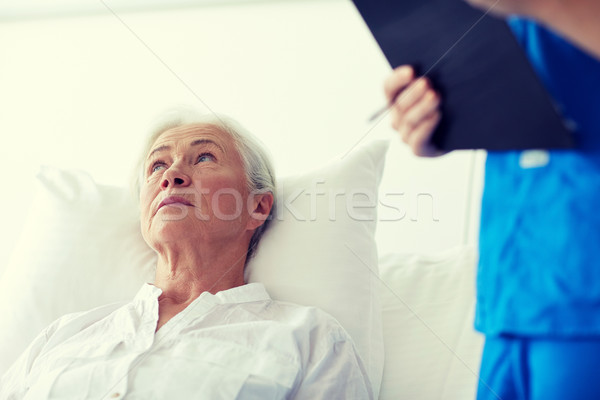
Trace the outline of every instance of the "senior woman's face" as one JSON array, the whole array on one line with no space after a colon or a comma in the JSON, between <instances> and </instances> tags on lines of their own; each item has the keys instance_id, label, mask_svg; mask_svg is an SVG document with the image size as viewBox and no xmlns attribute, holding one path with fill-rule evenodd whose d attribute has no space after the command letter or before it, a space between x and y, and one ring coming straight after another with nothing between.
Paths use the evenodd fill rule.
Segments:
<instances>
[{"instance_id":1,"label":"senior woman's face","mask_svg":"<svg viewBox=\"0 0 600 400\"><path fill-rule=\"evenodd\" d=\"M152 146L145 163L145 175L140 194L142 233L148 244L155 249L160 248L161 244L186 238L193 238L210 242L226 242L244 237L247 233L247 222L249 215L246 207L248 195L245 173L242 160L230 135L209 124L195 124L170 129L161 134Z\"/></svg>"}]
</instances>

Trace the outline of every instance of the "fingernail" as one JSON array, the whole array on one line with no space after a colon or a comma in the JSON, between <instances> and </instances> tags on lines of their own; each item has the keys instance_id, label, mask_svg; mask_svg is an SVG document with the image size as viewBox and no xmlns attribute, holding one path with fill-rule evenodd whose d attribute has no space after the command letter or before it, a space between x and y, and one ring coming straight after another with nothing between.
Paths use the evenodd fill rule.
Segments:
<instances>
[{"instance_id":1,"label":"fingernail","mask_svg":"<svg viewBox=\"0 0 600 400\"><path fill-rule=\"evenodd\" d=\"M400 68L400 73L408 79L413 77L413 68L410 66L404 66Z\"/></svg>"}]
</instances>

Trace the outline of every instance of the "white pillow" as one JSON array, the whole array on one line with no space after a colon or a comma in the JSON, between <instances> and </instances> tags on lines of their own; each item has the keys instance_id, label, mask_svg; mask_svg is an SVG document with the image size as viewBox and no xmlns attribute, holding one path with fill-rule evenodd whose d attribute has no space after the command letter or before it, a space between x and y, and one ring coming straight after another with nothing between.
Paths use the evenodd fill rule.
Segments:
<instances>
[{"instance_id":1,"label":"white pillow","mask_svg":"<svg viewBox=\"0 0 600 400\"><path fill-rule=\"evenodd\" d=\"M153 281L156 258L154 252L145 244L140 233L138 211L128 189L97 185L90 176L82 172L68 171L45 167L38 173L38 186L32 208L14 253L0 282L0 317L3 327L0 333L0 376L38 333L55 319L69 312L84 310L114 301L131 299L142 283ZM278 187L279 206L271 226L266 232L246 270L247 282L262 281L273 298L321 308L336 317L353 338L369 372L375 392L379 388L383 367L383 346L380 303L378 297L377 255L374 234L376 223L377 190L382 173L388 142L376 141L364 146L318 170L294 177L280 180Z\"/></svg>"},{"instance_id":2,"label":"white pillow","mask_svg":"<svg viewBox=\"0 0 600 400\"><path fill-rule=\"evenodd\" d=\"M380 258L379 264L382 283L381 296L383 313L385 364L380 396L380 400L412 399L435 400L474 399L478 381L480 357L484 338L473 329L473 322L475 299L475 268L477 261L476 251L471 247L458 247L440 253L424 255L416 254L388 254Z\"/></svg>"}]
</instances>

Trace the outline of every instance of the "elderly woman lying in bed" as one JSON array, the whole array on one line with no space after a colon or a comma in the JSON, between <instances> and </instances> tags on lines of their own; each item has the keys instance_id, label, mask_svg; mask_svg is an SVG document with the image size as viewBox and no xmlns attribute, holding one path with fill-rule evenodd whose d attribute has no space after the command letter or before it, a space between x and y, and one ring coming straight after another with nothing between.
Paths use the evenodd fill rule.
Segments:
<instances>
[{"instance_id":1,"label":"elderly woman lying in bed","mask_svg":"<svg viewBox=\"0 0 600 400\"><path fill-rule=\"evenodd\" d=\"M334 319L320 310L271 300L261 283L244 284L244 268L273 210L275 183L269 160L252 136L226 117L202 116L190 121L179 120L159 127L152 135L144 152L143 175L140 180L141 227L145 241L159 254L154 284L145 284L129 304L107 306L61 318L43 331L1 380L0 399L92 398L165 399L281 399L285 398L320 399L372 399L370 383L362 363L350 338Z\"/></svg>"}]
</instances>

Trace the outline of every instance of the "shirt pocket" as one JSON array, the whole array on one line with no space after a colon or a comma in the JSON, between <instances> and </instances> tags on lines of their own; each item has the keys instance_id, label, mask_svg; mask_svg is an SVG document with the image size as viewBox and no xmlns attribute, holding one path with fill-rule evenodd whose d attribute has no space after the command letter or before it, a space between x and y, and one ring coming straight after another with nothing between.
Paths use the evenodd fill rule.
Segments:
<instances>
[{"instance_id":1,"label":"shirt pocket","mask_svg":"<svg viewBox=\"0 0 600 400\"><path fill-rule=\"evenodd\" d=\"M229 399L245 400L256 399L266 400L287 398L291 392L301 369L300 364L288 355L272 352L257 351L239 344L206 338L192 341L188 340L173 344L172 348L151 353L140 366L135 378L134 391L141 394L137 389L143 385L147 386L152 382L151 398Z\"/></svg>"}]
</instances>

